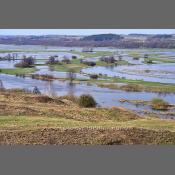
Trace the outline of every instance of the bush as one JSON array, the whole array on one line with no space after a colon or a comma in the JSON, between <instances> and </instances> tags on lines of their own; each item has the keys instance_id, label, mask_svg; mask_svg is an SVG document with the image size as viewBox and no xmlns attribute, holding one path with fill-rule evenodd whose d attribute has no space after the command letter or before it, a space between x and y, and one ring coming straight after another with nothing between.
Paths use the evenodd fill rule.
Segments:
<instances>
[{"instance_id":1,"label":"bush","mask_svg":"<svg viewBox=\"0 0 175 175\"><path fill-rule=\"evenodd\" d=\"M33 90L33 93L36 94L41 94L41 93L36 85Z\"/></svg>"},{"instance_id":2,"label":"bush","mask_svg":"<svg viewBox=\"0 0 175 175\"><path fill-rule=\"evenodd\" d=\"M148 54L144 54L144 58L148 58Z\"/></svg>"},{"instance_id":3,"label":"bush","mask_svg":"<svg viewBox=\"0 0 175 175\"><path fill-rule=\"evenodd\" d=\"M61 64L60 61L55 59L56 56L50 56L48 62L47 60L46 64L52 64L50 65L57 64ZM58 56L57 55L57 57L58 57Z\"/></svg>"},{"instance_id":4,"label":"bush","mask_svg":"<svg viewBox=\"0 0 175 175\"><path fill-rule=\"evenodd\" d=\"M133 57L133 60L139 60L139 57Z\"/></svg>"},{"instance_id":5,"label":"bush","mask_svg":"<svg viewBox=\"0 0 175 175\"><path fill-rule=\"evenodd\" d=\"M167 110L169 106L169 103L163 100L164 99L157 98L153 98L151 101L151 103L152 109L161 110Z\"/></svg>"},{"instance_id":6,"label":"bush","mask_svg":"<svg viewBox=\"0 0 175 175\"><path fill-rule=\"evenodd\" d=\"M78 102L81 107L87 107L85 108L91 107L95 107L97 103L96 102L92 96L87 94L88 95L84 94L80 96Z\"/></svg>"},{"instance_id":7,"label":"bush","mask_svg":"<svg viewBox=\"0 0 175 175\"><path fill-rule=\"evenodd\" d=\"M115 61L114 57L112 56L102 56L100 59L100 61L103 61L107 63L114 63Z\"/></svg>"},{"instance_id":8,"label":"bush","mask_svg":"<svg viewBox=\"0 0 175 175\"><path fill-rule=\"evenodd\" d=\"M144 62L147 64L152 64L154 62L150 59L144 59Z\"/></svg>"},{"instance_id":9,"label":"bush","mask_svg":"<svg viewBox=\"0 0 175 175\"><path fill-rule=\"evenodd\" d=\"M65 57L62 61L63 63L70 64L71 63L70 59L66 58Z\"/></svg>"},{"instance_id":10,"label":"bush","mask_svg":"<svg viewBox=\"0 0 175 175\"><path fill-rule=\"evenodd\" d=\"M73 59L77 59L77 56L73 55L72 58Z\"/></svg>"},{"instance_id":11,"label":"bush","mask_svg":"<svg viewBox=\"0 0 175 175\"><path fill-rule=\"evenodd\" d=\"M91 61L83 61L83 63L89 66L95 66L97 64L95 62Z\"/></svg>"},{"instance_id":12,"label":"bush","mask_svg":"<svg viewBox=\"0 0 175 175\"><path fill-rule=\"evenodd\" d=\"M21 61L21 62L15 64L15 67L19 67L23 68L32 67L35 63L35 59L32 57L24 57Z\"/></svg>"},{"instance_id":13,"label":"bush","mask_svg":"<svg viewBox=\"0 0 175 175\"><path fill-rule=\"evenodd\" d=\"M91 77L89 78L94 79L98 79L98 75L97 74L93 74L89 76Z\"/></svg>"}]
</instances>

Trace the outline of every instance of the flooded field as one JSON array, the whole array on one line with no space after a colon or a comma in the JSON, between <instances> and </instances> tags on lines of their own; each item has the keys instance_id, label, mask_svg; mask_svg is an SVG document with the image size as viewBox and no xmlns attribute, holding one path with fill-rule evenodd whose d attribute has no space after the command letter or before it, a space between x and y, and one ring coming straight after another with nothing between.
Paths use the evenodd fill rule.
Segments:
<instances>
[{"instance_id":1,"label":"flooded field","mask_svg":"<svg viewBox=\"0 0 175 175\"><path fill-rule=\"evenodd\" d=\"M165 63L164 64L160 64L146 65L145 64L137 65L125 66L127 65L119 66L112 66L100 67L86 68L82 70L83 73L90 74L102 74L111 77L117 77L135 80L141 80L153 82L168 83L170 83L175 84L175 64L171 63L172 64Z\"/></svg>"},{"instance_id":2,"label":"flooded field","mask_svg":"<svg viewBox=\"0 0 175 175\"><path fill-rule=\"evenodd\" d=\"M107 107L118 106L127 108L136 111L140 112L145 110L147 111L160 112L152 110L150 106L142 105L136 105L129 103L121 103L119 100L125 98L129 100L141 100L150 101L151 99L156 97L164 100L171 104L175 104L175 93L171 93L139 92L132 92L128 91L111 89L102 87L98 87L96 83L90 82L90 83L82 81L78 83L74 83L71 86L68 81L62 81L58 80L50 81L44 81L31 78L27 76L24 78L13 75L1 73L0 75L0 79L4 87L8 89L18 88L31 90L37 86L42 93L50 95L54 95L61 96L65 95L69 93L79 96L82 94L90 94L94 97L100 107ZM82 68L80 72L75 73L77 79L90 80L89 74L94 74L101 75L107 77L115 77L123 79L136 80L142 80L148 82L161 83L175 85L175 63L167 63L159 61L155 61L154 64L145 64L143 55L146 54L155 55L159 58L170 59L175 59L175 51L169 51L143 50L137 50L106 48L94 48L94 52L95 56L85 57L83 58L90 61L98 62L100 57L97 53L104 52L118 54L122 55L122 60L126 61L129 65L120 65L100 66L88 67ZM82 48L73 48L55 47L33 46L24 46L0 45L0 57L3 57L9 54L17 53L17 59L13 61L4 60L0 60L0 69L15 69L14 65L22 59L23 55L28 56L33 56L36 60L36 64L40 64L35 66L35 74L39 74L43 75L45 74L50 75L56 78L67 78L67 72L54 70L51 66L46 65L46 61L48 60L50 56L57 56L59 61L66 57L71 60L72 56L76 56L78 60L83 57ZM137 60L135 59L129 54L131 51L141 55ZM175 110L173 109L168 112L175 112ZM76 50L76 53L72 52Z\"/></svg>"}]
</instances>

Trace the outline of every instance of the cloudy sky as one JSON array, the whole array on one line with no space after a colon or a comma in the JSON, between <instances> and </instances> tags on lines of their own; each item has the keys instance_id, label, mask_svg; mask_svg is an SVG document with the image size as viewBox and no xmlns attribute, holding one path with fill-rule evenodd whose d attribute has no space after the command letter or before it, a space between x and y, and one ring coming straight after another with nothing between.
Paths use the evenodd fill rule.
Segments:
<instances>
[{"instance_id":1,"label":"cloudy sky","mask_svg":"<svg viewBox=\"0 0 175 175\"><path fill-rule=\"evenodd\" d=\"M144 34L175 34L175 29L0 29L0 35L51 35L57 34L60 35L86 35L97 34L106 33L123 34L137 33Z\"/></svg>"}]
</instances>

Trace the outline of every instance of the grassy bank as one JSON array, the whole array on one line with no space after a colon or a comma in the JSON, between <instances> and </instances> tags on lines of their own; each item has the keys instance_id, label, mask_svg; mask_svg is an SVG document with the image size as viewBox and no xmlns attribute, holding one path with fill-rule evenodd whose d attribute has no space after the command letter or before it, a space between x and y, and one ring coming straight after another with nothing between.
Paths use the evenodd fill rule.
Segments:
<instances>
[{"instance_id":1,"label":"grassy bank","mask_svg":"<svg viewBox=\"0 0 175 175\"><path fill-rule=\"evenodd\" d=\"M71 60L71 63L70 64L62 63L60 66L59 64L51 65L52 68L56 71L64 72L68 72L70 69L74 69L75 71L75 72L79 73L81 69L86 68L91 66L87 66L86 64L81 63L79 59L74 59L76 60ZM96 64L96 66L111 66L116 64L114 63L107 63L103 61L97 61ZM115 63L118 65L126 65L130 64L126 61L122 60Z\"/></svg>"},{"instance_id":2,"label":"grassy bank","mask_svg":"<svg viewBox=\"0 0 175 175\"><path fill-rule=\"evenodd\" d=\"M0 69L0 73L9 74L14 75L16 75L19 74L17 75L26 74L34 73L35 72L35 68L13 68L11 69Z\"/></svg>"},{"instance_id":3,"label":"grassy bank","mask_svg":"<svg viewBox=\"0 0 175 175\"><path fill-rule=\"evenodd\" d=\"M74 59L76 60L71 60L71 63L70 64L62 63L61 65L55 64L57 65L51 65L51 66L55 71L64 72L69 72L70 69L72 69L76 72L79 73L82 68L88 67L88 66L82 63L81 64L79 59Z\"/></svg>"},{"instance_id":4,"label":"grassy bank","mask_svg":"<svg viewBox=\"0 0 175 175\"><path fill-rule=\"evenodd\" d=\"M136 91L141 91L156 92L174 93L175 91L175 85L173 84L160 83L156 82L151 82L140 80L133 80L118 78L110 78L104 77L102 78L107 79L106 81L96 82L100 87L106 87L112 89L116 89ZM116 84L119 83L124 83L127 85L120 86Z\"/></svg>"}]
</instances>

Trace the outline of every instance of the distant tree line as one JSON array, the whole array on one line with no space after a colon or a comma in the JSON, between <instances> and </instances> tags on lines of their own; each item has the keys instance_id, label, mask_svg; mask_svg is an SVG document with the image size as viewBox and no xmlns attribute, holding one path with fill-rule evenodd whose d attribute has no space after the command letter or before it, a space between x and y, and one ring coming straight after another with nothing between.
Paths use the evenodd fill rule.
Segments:
<instances>
[{"instance_id":1,"label":"distant tree line","mask_svg":"<svg viewBox=\"0 0 175 175\"><path fill-rule=\"evenodd\" d=\"M33 36L31 37L22 36L10 37L5 37L7 38L0 37L0 44L17 44L22 45L20 44L27 45L32 45L59 46L72 47L70 46L81 47L107 47L128 48L175 48L175 40L174 36L170 35L156 35L146 36L146 38L142 40L142 39L124 38L123 36L111 34L104 34L100 35L95 35L89 36L82 38L72 38L66 37L68 38L60 37L51 37L47 36L47 37L42 36L38 37Z\"/></svg>"}]
</instances>

